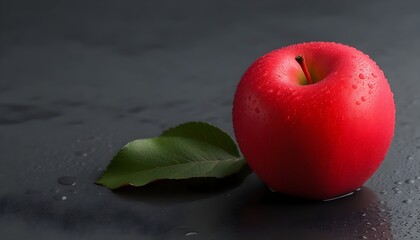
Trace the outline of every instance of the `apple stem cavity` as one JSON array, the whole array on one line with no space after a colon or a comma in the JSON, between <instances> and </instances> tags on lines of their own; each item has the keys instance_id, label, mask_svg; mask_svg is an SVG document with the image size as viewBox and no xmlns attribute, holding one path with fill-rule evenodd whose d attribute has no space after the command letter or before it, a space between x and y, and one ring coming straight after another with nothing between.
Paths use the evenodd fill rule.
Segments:
<instances>
[{"instance_id":1,"label":"apple stem cavity","mask_svg":"<svg viewBox=\"0 0 420 240\"><path fill-rule=\"evenodd\" d=\"M302 69L307 80L308 85L309 84L312 84L313 82L306 64L304 57L301 55L299 55L295 57L295 60L298 62Z\"/></svg>"}]
</instances>

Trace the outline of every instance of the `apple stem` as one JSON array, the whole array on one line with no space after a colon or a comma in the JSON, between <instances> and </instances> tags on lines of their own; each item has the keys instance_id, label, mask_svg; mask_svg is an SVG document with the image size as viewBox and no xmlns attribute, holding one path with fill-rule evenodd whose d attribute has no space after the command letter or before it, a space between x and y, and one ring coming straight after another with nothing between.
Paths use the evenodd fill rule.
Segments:
<instances>
[{"instance_id":1,"label":"apple stem","mask_svg":"<svg viewBox=\"0 0 420 240\"><path fill-rule=\"evenodd\" d=\"M310 84L314 83L312 81L311 75L310 77L309 71L306 64L304 57L301 55L299 55L295 57L295 60L298 62L302 69L307 80L308 85L309 84Z\"/></svg>"}]
</instances>

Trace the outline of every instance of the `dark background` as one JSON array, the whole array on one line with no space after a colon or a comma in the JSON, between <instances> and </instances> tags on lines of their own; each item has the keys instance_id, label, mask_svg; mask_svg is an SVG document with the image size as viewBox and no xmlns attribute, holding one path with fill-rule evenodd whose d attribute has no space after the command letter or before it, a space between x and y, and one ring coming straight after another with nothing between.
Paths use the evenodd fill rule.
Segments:
<instances>
[{"instance_id":1,"label":"dark background","mask_svg":"<svg viewBox=\"0 0 420 240\"><path fill-rule=\"evenodd\" d=\"M419 239L420 167L418 159L420 146L419 106L420 78L420 3L416 1L127 1L29 1L0 1L0 239L305 239ZM252 174L244 179L238 176L220 181L206 182L188 181L159 183L142 189L125 189L113 192L94 184L118 149L133 139L156 136L165 128L193 120L208 121L232 133L231 108L235 87L246 68L258 57L271 50L294 43L317 40L341 42L355 47L370 55L384 71L393 90L397 107L397 125L392 145L382 166L362 190L349 197L331 202L307 202L290 199L272 193Z\"/></svg>"}]
</instances>

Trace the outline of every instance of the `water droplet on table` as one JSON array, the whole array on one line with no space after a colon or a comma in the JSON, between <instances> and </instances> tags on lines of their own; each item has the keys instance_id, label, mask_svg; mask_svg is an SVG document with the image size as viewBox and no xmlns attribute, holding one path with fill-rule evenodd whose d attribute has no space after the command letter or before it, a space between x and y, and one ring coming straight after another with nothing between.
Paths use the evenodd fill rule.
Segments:
<instances>
[{"instance_id":1,"label":"water droplet on table","mask_svg":"<svg viewBox=\"0 0 420 240\"><path fill-rule=\"evenodd\" d=\"M406 199L408 200L404 200L403 203L408 204L412 203L412 200L410 199Z\"/></svg>"},{"instance_id":2,"label":"water droplet on table","mask_svg":"<svg viewBox=\"0 0 420 240\"><path fill-rule=\"evenodd\" d=\"M413 179L409 179L405 181L405 183L410 184L416 183L415 182L415 180Z\"/></svg>"},{"instance_id":3,"label":"water droplet on table","mask_svg":"<svg viewBox=\"0 0 420 240\"><path fill-rule=\"evenodd\" d=\"M394 184L398 185L402 185L403 183L400 181L395 181Z\"/></svg>"},{"instance_id":4,"label":"water droplet on table","mask_svg":"<svg viewBox=\"0 0 420 240\"><path fill-rule=\"evenodd\" d=\"M393 188L392 188L394 192L394 193L399 194L403 193L402 192L399 188L395 187Z\"/></svg>"},{"instance_id":5,"label":"water droplet on table","mask_svg":"<svg viewBox=\"0 0 420 240\"><path fill-rule=\"evenodd\" d=\"M52 188L50 190L51 193L58 193L61 191L56 187Z\"/></svg>"},{"instance_id":6,"label":"water droplet on table","mask_svg":"<svg viewBox=\"0 0 420 240\"><path fill-rule=\"evenodd\" d=\"M198 235L198 233L196 232L189 232L185 234L186 237L196 235Z\"/></svg>"},{"instance_id":7,"label":"water droplet on table","mask_svg":"<svg viewBox=\"0 0 420 240\"><path fill-rule=\"evenodd\" d=\"M62 185L73 186L76 184L76 180L77 178L73 176L63 176L59 178L58 179L58 183Z\"/></svg>"}]
</instances>

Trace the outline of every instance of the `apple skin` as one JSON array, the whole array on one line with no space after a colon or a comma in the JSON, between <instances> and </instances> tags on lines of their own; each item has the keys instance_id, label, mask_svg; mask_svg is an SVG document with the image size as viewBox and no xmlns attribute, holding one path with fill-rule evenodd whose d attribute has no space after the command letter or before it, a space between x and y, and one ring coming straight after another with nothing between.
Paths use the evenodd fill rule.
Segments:
<instances>
[{"instance_id":1,"label":"apple skin","mask_svg":"<svg viewBox=\"0 0 420 240\"><path fill-rule=\"evenodd\" d=\"M233 107L233 123L235 135L240 148L251 169L272 189L280 193L312 199L326 199L336 197L351 192L360 187L373 175L385 157L394 133L395 121L395 106L392 92L383 72L370 57L353 47L331 42L310 42L293 45L272 51L255 61L244 74L236 90ZM306 79L301 67L294 58L299 55L303 55L313 80L313 84L306 84Z\"/></svg>"}]
</instances>

